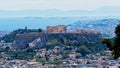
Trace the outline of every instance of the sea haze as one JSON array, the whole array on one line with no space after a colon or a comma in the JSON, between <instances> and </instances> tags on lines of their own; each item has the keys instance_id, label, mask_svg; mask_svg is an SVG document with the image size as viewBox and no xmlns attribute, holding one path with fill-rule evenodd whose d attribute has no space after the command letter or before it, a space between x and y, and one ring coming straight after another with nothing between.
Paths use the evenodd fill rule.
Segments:
<instances>
[{"instance_id":1,"label":"sea haze","mask_svg":"<svg viewBox=\"0 0 120 68\"><path fill-rule=\"evenodd\" d=\"M45 29L47 25L48 26L49 24L49 26L58 25L65 25L73 23L78 20L81 18L79 18L73 17L75 18L69 17L60 17L62 18L58 17L60 18L56 17L45 18L37 17L25 17L23 18L0 18L0 31L10 31L15 30L20 28L24 28L26 26L29 28L33 29L37 29L40 28Z\"/></svg>"}]
</instances>

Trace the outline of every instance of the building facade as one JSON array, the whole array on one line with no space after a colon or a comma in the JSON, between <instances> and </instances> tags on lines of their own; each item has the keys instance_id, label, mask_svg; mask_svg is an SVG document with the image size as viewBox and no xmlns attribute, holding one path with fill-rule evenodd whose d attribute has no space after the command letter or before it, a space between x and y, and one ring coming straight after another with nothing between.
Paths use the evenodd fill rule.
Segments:
<instances>
[{"instance_id":1,"label":"building facade","mask_svg":"<svg viewBox=\"0 0 120 68\"><path fill-rule=\"evenodd\" d=\"M47 32L52 33L61 33L66 32L66 26L64 25L60 25L56 26L47 26Z\"/></svg>"}]
</instances>

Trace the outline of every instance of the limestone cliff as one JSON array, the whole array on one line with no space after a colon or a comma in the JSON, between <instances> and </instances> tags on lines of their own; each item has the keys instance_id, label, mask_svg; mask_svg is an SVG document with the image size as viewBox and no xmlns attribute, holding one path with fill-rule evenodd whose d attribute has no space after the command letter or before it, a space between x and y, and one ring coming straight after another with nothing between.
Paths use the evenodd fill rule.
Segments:
<instances>
[{"instance_id":1,"label":"limestone cliff","mask_svg":"<svg viewBox=\"0 0 120 68\"><path fill-rule=\"evenodd\" d=\"M65 44L61 41L63 41L62 39L63 37L68 38L72 40L76 40L77 42L84 43L88 41L92 42L99 41L103 38L102 37L100 33L98 32L88 32L84 31L86 32L74 33L36 33L38 32L34 33L29 33L16 35L15 41L13 43L13 48L16 49L22 49L27 47L40 48L45 46L47 42L48 42L53 39L56 39L60 41L62 42L61 43Z\"/></svg>"}]
</instances>

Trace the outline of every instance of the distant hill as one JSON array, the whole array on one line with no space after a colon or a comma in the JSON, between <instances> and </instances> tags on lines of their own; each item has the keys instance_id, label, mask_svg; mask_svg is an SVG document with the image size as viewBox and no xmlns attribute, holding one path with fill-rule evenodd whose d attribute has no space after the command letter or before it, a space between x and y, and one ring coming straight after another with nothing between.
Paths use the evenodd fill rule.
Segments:
<instances>
[{"instance_id":1,"label":"distant hill","mask_svg":"<svg viewBox=\"0 0 120 68\"><path fill-rule=\"evenodd\" d=\"M120 16L119 11L120 13L120 7L114 6L105 6L92 10L67 10L53 9L39 10L25 10L13 11L9 11L5 10L7 11L2 11L1 9L0 13L0 17L24 17L29 16L34 17L38 16L36 17L40 16L38 17L72 17L87 16Z\"/></svg>"},{"instance_id":2,"label":"distant hill","mask_svg":"<svg viewBox=\"0 0 120 68\"><path fill-rule=\"evenodd\" d=\"M120 24L120 20L118 19L94 19L90 20L81 20L77 21L72 24L68 25L69 29L74 29L72 30L77 29L91 29L96 31L100 31L103 35L105 37L113 37L114 35L114 29L118 23L119 24Z\"/></svg>"}]
</instances>

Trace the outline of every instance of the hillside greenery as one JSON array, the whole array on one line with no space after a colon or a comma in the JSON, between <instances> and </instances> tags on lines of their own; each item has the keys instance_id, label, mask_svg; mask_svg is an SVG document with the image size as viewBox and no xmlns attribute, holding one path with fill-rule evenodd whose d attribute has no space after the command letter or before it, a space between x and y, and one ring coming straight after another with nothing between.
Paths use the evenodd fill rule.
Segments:
<instances>
[{"instance_id":1,"label":"hillside greenery","mask_svg":"<svg viewBox=\"0 0 120 68\"><path fill-rule=\"evenodd\" d=\"M13 42L17 34L21 34L34 32L42 32L42 29L27 29L27 27L23 28L25 29L19 29L15 30L10 33L5 35L4 37L0 38L0 40L4 40L6 42Z\"/></svg>"},{"instance_id":2,"label":"hillside greenery","mask_svg":"<svg viewBox=\"0 0 120 68\"><path fill-rule=\"evenodd\" d=\"M116 59L120 57L120 24L118 25L117 26L115 29L116 38L115 36L114 40L109 39L107 38L102 41L103 44L106 44L110 51L111 49L112 53L113 56L115 60Z\"/></svg>"},{"instance_id":3,"label":"hillside greenery","mask_svg":"<svg viewBox=\"0 0 120 68\"><path fill-rule=\"evenodd\" d=\"M58 52L64 55L71 53L71 51L73 51L77 53L79 53L83 56L86 56L86 54L95 53L99 53L97 52L103 51L107 49L105 45L102 44L100 40L98 41L96 41L92 42L87 40L85 43L84 41L84 43L74 39L72 38L64 37L60 40L61 39L51 39L50 41L46 42L46 46L44 47L48 50L52 50L55 46L62 46L60 47L64 48L64 52L62 51L63 52Z\"/></svg>"}]
</instances>

